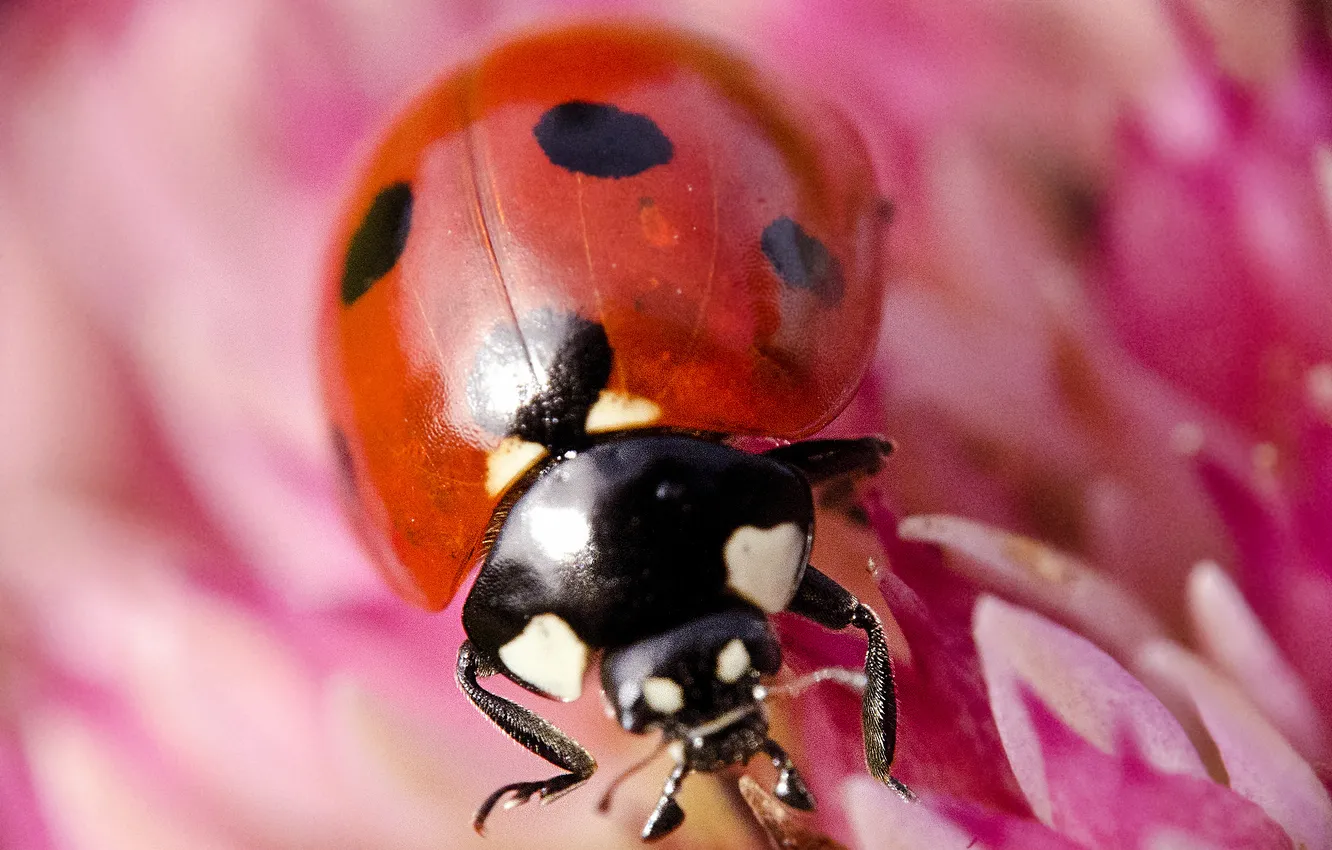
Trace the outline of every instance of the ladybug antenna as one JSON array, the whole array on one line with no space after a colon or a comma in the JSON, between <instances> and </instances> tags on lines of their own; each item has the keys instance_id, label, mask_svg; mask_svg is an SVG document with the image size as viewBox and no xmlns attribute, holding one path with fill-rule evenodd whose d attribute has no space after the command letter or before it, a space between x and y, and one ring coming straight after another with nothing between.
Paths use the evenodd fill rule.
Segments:
<instances>
[{"instance_id":1,"label":"ladybug antenna","mask_svg":"<svg viewBox=\"0 0 1332 850\"><path fill-rule=\"evenodd\" d=\"M755 687L754 695L756 700L763 701L773 698L795 698L810 688L824 681L833 681L858 692L863 692L867 685L867 679L863 671L842 667L824 667L770 688L760 685Z\"/></svg>"},{"instance_id":2,"label":"ladybug antenna","mask_svg":"<svg viewBox=\"0 0 1332 850\"><path fill-rule=\"evenodd\" d=\"M833 681L862 693L867 686L867 678L862 671L841 667L825 667L775 686L756 685L753 690L754 702L734 708L698 726L688 729L682 737L688 739L701 739L727 728L747 716L760 710L762 703L774 698L795 698L811 687L825 681Z\"/></svg>"}]
</instances>

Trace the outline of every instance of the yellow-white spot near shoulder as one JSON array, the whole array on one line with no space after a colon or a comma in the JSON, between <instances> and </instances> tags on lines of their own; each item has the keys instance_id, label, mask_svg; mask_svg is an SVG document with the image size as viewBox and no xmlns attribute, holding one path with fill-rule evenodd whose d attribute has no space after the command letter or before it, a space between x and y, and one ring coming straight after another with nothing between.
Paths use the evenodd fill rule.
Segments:
<instances>
[{"instance_id":1,"label":"yellow-white spot near shoulder","mask_svg":"<svg viewBox=\"0 0 1332 850\"><path fill-rule=\"evenodd\" d=\"M684 705L684 695L682 687L672 679L664 677L649 677L644 680L642 688L645 701L650 708L661 714L673 714L679 711Z\"/></svg>"},{"instance_id":2,"label":"yellow-white spot near shoulder","mask_svg":"<svg viewBox=\"0 0 1332 850\"><path fill-rule=\"evenodd\" d=\"M724 683L730 684L739 680L748 670L751 664L751 660L743 641L738 638L732 638L722 649L717 656L715 673L718 680Z\"/></svg>"},{"instance_id":3,"label":"yellow-white spot near shoulder","mask_svg":"<svg viewBox=\"0 0 1332 850\"><path fill-rule=\"evenodd\" d=\"M552 612L533 616L521 633L500 648L498 654L504 665L521 679L553 697L565 701L575 700L581 695L589 654L588 647L562 618Z\"/></svg>"},{"instance_id":4,"label":"yellow-white spot near shoulder","mask_svg":"<svg viewBox=\"0 0 1332 850\"><path fill-rule=\"evenodd\" d=\"M660 406L649 399L615 391L602 390L597 400L589 410L585 423L585 428L588 433L601 433L629 428L647 426L659 420L662 414Z\"/></svg>"},{"instance_id":5,"label":"yellow-white spot near shoulder","mask_svg":"<svg viewBox=\"0 0 1332 850\"><path fill-rule=\"evenodd\" d=\"M737 528L726 542L723 553L728 585L734 592L771 614L783 610L794 596L798 575L803 565L807 534L796 522L784 522L766 530L747 525Z\"/></svg>"},{"instance_id":6,"label":"yellow-white spot near shoulder","mask_svg":"<svg viewBox=\"0 0 1332 850\"><path fill-rule=\"evenodd\" d=\"M488 495L497 496L547 454L545 447L537 443L527 441L515 436L510 436L503 439L498 447L489 453L487 460L486 490Z\"/></svg>"}]
</instances>

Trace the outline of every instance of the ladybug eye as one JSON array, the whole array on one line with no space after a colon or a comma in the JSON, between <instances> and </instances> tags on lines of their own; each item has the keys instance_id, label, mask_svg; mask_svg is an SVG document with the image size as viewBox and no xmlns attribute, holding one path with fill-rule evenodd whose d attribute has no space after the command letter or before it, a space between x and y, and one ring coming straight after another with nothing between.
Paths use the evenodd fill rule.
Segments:
<instances>
[{"instance_id":1,"label":"ladybug eye","mask_svg":"<svg viewBox=\"0 0 1332 850\"><path fill-rule=\"evenodd\" d=\"M793 288L811 291L827 304L837 304L841 299L845 288L840 264L819 239L809 234L796 222L788 217L781 217L770 223L764 230L760 241L761 249L774 270L784 283Z\"/></svg>"},{"instance_id":2,"label":"ladybug eye","mask_svg":"<svg viewBox=\"0 0 1332 850\"><path fill-rule=\"evenodd\" d=\"M413 201L412 190L406 182L398 182L384 189L376 196L350 241L345 259L341 288L341 297L344 306L350 306L395 266L405 246L410 226Z\"/></svg>"},{"instance_id":3,"label":"ladybug eye","mask_svg":"<svg viewBox=\"0 0 1332 850\"><path fill-rule=\"evenodd\" d=\"M572 172L603 178L618 178L634 176L652 167L669 163L673 155L673 144L656 123L648 116L623 111L612 105L582 101L567 101L546 111L533 129L536 140L551 163Z\"/></svg>"}]
</instances>

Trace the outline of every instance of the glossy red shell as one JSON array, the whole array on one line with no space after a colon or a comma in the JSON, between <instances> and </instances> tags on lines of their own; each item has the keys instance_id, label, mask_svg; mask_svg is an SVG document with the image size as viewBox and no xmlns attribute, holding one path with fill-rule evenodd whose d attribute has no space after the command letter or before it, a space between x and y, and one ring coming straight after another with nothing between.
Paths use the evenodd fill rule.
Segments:
<instances>
[{"instance_id":1,"label":"glossy red shell","mask_svg":"<svg viewBox=\"0 0 1332 850\"><path fill-rule=\"evenodd\" d=\"M660 413L651 426L799 439L821 428L845 406L864 372L877 331L882 297L878 259L882 214L867 149L850 124L828 107L772 89L772 79L708 42L667 30L613 26L568 29L511 42L436 83L399 115L370 157L349 198L330 267L324 319L323 380L366 540L397 591L426 608L443 608L482 555L482 539L503 494L487 492L487 462L503 436L480 426L467 400L469 373L485 336L519 316L549 307L603 324L614 354L609 390L655 403ZM598 102L651 118L673 145L672 160L629 177L597 178L553 165L533 136L544 111L567 101ZM411 184L411 229L396 265L349 306L338 297L347 245L379 192L400 180ZM765 226L786 216L822 243L840 267L842 285L833 298L784 284L759 245Z\"/></svg>"}]
</instances>

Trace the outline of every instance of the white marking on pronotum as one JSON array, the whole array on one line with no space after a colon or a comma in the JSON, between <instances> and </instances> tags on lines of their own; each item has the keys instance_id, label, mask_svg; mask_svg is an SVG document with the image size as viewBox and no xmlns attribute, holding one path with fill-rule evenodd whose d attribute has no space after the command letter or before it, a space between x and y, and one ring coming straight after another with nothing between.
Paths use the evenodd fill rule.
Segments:
<instances>
[{"instance_id":1,"label":"white marking on pronotum","mask_svg":"<svg viewBox=\"0 0 1332 850\"><path fill-rule=\"evenodd\" d=\"M715 677L722 682L728 684L733 683L740 679L750 667L751 660L743 641L738 638L732 638L722 649L717 656Z\"/></svg>"},{"instance_id":2,"label":"white marking on pronotum","mask_svg":"<svg viewBox=\"0 0 1332 850\"><path fill-rule=\"evenodd\" d=\"M524 440L515 436L510 436L503 439L497 448L491 451L487 458L486 489L488 496L497 496L548 453L546 448L540 444Z\"/></svg>"},{"instance_id":3,"label":"white marking on pronotum","mask_svg":"<svg viewBox=\"0 0 1332 850\"><path fill-rule=\"evenodd\" d=\"M602 390L597 400L589 410L585 422L585 430L589 433L601 433L628 428L650 425L660 419L662 411L658 404L648 399L610 390Z\"/></svg>"},{"instance_id":4,"label":"white marking on pronotum","mask_svg":"<svg viewBox=\"0 0 1332 850\"><path fill-rule=\"evenodd\" d=\"M499 649L499 658L508 669L524 681L557 699L568 701L576 700L581 694L589 653L588 647L562 618L552 613L543 613L535 616L529 621L523 631Z\"/></svg>"},{"instance_id":5,"label":"white marking on pronotum","mask_svg":"<svg viewBox=\"0 0 1332 850\"><path fill-rule=\"evenodd\" d=\"M803 563L807 537L803 529L795 522L786 522L767 529L746 525L736 529L725 544L723 554L728 576L728 585L733 591L770 613L783 610L794 596L797 576Z\"/></svg>"},{"instance_id":6,"label":"white marking on pronotum","mask_svg":"<svg viewBox=\"0 0 1332 850\"><path fill-rule=\"evenodd\" d=\"M672 679L661 677L649 677L644 680L642 688L645 701L650 708L661 714L673 714L679 711L684 705L684 695L682 687Z\"/></svg>"}]
</instances>

